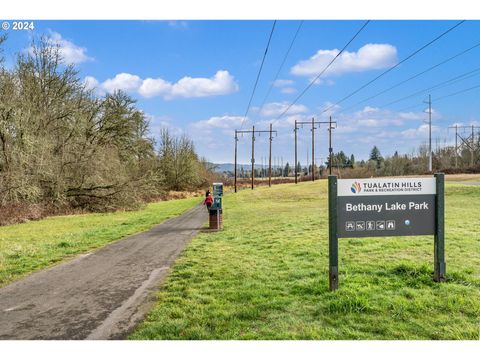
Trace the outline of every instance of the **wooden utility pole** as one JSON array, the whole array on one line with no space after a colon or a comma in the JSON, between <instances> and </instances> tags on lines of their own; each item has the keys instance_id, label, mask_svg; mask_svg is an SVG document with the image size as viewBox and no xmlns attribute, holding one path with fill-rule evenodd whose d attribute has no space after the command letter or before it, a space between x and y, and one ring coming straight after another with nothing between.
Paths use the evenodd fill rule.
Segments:
<instances>
[{"instance_id":1,"label":"wooden utility pole","mask_svg":"<svg viewBox=\"0 0 480 360\"><path fill-rule=\"evenodd\" d=\"M272 124L270 124L269 135L269 187L271 187L271 181L272 169L271 164L272 146L272 139L273 141L272 134Z\"/></svg>"},{"instance_id":2,"label":"wooden utility pole","mask_svg":"<svg viewBox=\"0 0 480 360\"><path fill-rule=\"evenodd\" d=\"M237 130L235 130L235 152L234 169L234 188L235 194L237 191L237 151L238 137Z\"/></svg>"},{"instance_id":3,"label":"wooden utility pole","mask_svg":"<svg viewBox=\"0 0 480 360\"><path fill-rule=\"evenodd\" d=\"M298 171L299 169L297 167L298 160L297 159L297 133L298 129L297 124L297 120L295 120L294 136L295 140L295 162L294 166L295 180L295 184L297 184L298 180L297 181L298 175Z\"/></svg>"},{"instance_id":4,"label":"wooden utility pole","mask_svg":"<svg viewBox=\"0 0 480 360\"><path fill-rule=\"evenodd\" d=\"M254 155L254 151L255 133L255 128L256 127L252 126L252 154L251 161L252 165L251 184L251 188L253 191L254 187L254 181L255 175L254 166L255 160Z\"/></svg>"},{"instance_id":5,"label":"wooden utility pole","mask_svg":"<svg viewBox=\"0 0 480 360\"><path fill-rule=\"evenodd\" d=\"M272 130L272 126L270 123L270 130L255 130L255 128L253 125L252 130L235 130L235 141L238 142L238 134L242 134L247 133L252 135L251 154L251 160L252 164L251 169L251 189L254 189L255 167L255 145L254 147L255 139L255 134L266 133L270 133L270 149L269 162L269 166L270 178L271 176L271 148L272 134L278 132ZM235 168L236 170L237 164L237 144L235 147ZM235 169L235 192L236 192L237 174Z\"/></svg>"},{"instance_id":6,"label":"wooden utility pole","mask_svg":"<svg viewBox=\"0 0 480 360\"><path fill-rule=\"evenodd\" d=\"M315 126L315 122L313 116L311 122L312 141L312 181L315 181L315 172L314 168L315 160L314 141L315 139L314 134L315 134L314 130L316 129Z\"/></svg>"},{"instance_id":7,"label":"wooden utility pole","mask_svg":"<svg viewBox=\"0 0 480 360\"><path fill-rule=\"evenodd\" d=\"M474 164L474 156L475 152L474 151L475 146L474 139L475 141L474 132L474 125L472 125L471 128L472 133L471 134L472 139L471 142L472 142L471 149L471 165L473 168Z\"/></svg>"},{"instance_id":8,"label":"wooden utility pole","mask_svg":"<svg viewBox=\"0 0 480 360\"><path fill-rule=\"evenodd\" d=\"M312 182L315 178L315 174L314 167L315 162L314 139L315 141L314 135L315 125L318 125L320 127L321 124L329 124L330 140L329 148L330 154L332 150L331 145L331 129L333 129L332 124L336 124L336 122L332 122L331 117L330 117L329 121L314 121L314 118L310 121L303 122L299 121L295 121L295 159L297 154L297 132L298 128L297 125L307 124L311 124L312 140L312 163L311 167L312 175ZM308 152L307 150L307 170L308 168ZM296 163L295 166L296 169ZM330 163L330 169L331 165ZM330 172L331 173L331 168Z\"/></svg>"},{"instance_id":9,"label":"wooden utility pole","mask_svg":"<svg viewBox=\"0 0 480 360\"><path fill-rule=\"evenodd\" d=\"M431 173L432 169L432 108L431 95L429 95L429 170Z\"/></svg>"},{"instance_id":10,"label":"wooden utility pole","mask_svg":"<svg viewBox=\"0 0 480 360\"><path fill-rule=\"evenodd\" d=\"M432 140L431 136L432 124L432 108L431 95L429 95L428 100L429 101L423 102L427 104L428 104L429 108L428 109L429 118L428 122L429 130L429 145L428 149L429 153L428 158L428 171L432 173Z\"/></svg>"},{"instance_id":11,"label":"wooden utility pole","mask_svg":"<svg viewBox=\"0 0 480 360\"><path fill-rule=\"evenodd\" d=\"M332 129L334 129L332 126L332 118L330 115L329 120L329 130L328 128L329 134L329 175L332 175L333 150L332 145Z\"/></svg>"}]
</instances>

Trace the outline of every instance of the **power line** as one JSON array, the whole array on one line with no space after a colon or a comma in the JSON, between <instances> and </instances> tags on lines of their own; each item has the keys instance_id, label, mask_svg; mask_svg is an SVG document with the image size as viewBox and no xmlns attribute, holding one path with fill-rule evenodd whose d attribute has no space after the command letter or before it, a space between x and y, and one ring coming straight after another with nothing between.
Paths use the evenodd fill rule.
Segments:
<instances>
[{"instance_id":1,"label":"power line","mask_svg":"<svg viewBox=\"0 0 480 360\"><path fill-rule=\"evenodd\" d=\"M283 117L294 104L309 90L312 85L316 83L316 82L324 73L335 61L344 51L350 44L360 33L368 24L371 20L367 20L362 26L355 34L346 44L341 50L327 65L307 86L297 97L286 109L286 110L281 113L283 114L280 114L279 118Z\"/></svg>"},{"instance_id":2,"label":"power line","mask_svg":"<svg viewBox=\"0 0 480 360\"><path fill-rule=\"evenodd\" d=\"M480 88L480 85L478 85L465 89L461 90L450 94L442 96L438 98L434 99L434 101L438 101L441 100L454 96L470 91L475 89Z\"/></svg>"},{"instance_id":3,"label":"power line","mask_svg":"<svg viewBox=\"0 0 480 360\"><path fill-rule=\"evenodd\" d=\"M464 89L460 90L456 92L452 93L432 99L432 101L436 101L437 102L453 96L455 96L475 89L480 88L480 84ZM422 104L413 104L409 106L401 109L396 112L401 112L406 110L422 106L425 106Z\"/></svg>"},{"instance_id":4,"label":"power line","mask_svg":"<svg viewBox=\"0 0 480 360\"><path fill-rule=\"evenodd\" d=\"M244 117L242 121L240 129L242 129L245 120L249 111L256 89L259 79L264 63L269 47L272 36L275 28L276 23L276 19L273 23L266 47L260 67L254 85L248 104Z\"/></svg>"},{"instance_id":5,"label":"power line","mask_svg":"<svg viewBox=\"0 0 480 360\"><path fill-rule=\"evenodd\" d=\"M279 68L278 69L274 78L266 94L260 107L259 113L263 109L264 105L272 90L276 80L277 80L280 73L283 67L296 39L303 25L304 20L301 20L299 25L291 42L286 53L285 54Z\"/></svg>"},{"instance_id":6,"label":"power line","mask_svg":"<svg viewBox=\"0 0 480 360\"><path fill-rule=\"evenodd\" d=\"M414 93L392 101L386 104L379 107L380 108L384 108L386 107L410 98L428 91L443 87L454 84L461 81L465 80L478 75L479 70L480 72L480 67L479 67L472 70L454 77L445 81L439 83L433 86L417 91Z\"/></svg>"},{"instance_id":7,"label":"power line","mask_svg":"<svg viewBox=\"0 0 480 360\"><path fill-rule=\"evenodd\" d=\"M407 61L426 48L437 41L444 36L465 22L465 20L462 20L455 25L439 35L435 38L412 53L402 60L386 70L374 78L358 88L340 100L324 109L321 113L323 113L338 105L351 97L359 92L391 71L396 68L403 63Z\"/></svg>"},{"instance_id":8,"label":"power line","mask_svg":"<svg viewBox=\"0 0 480 360\"><path fill-rule=\"evenodd\" d=\"M453 60L480 46L480 42L446 59L441 62L434 65L406 79L395 84L388 88L381 91L350 106L342 110L344 112L354 107L367 101L371 100L408 82L432 70Z\"/></svg>"}]
</instances>

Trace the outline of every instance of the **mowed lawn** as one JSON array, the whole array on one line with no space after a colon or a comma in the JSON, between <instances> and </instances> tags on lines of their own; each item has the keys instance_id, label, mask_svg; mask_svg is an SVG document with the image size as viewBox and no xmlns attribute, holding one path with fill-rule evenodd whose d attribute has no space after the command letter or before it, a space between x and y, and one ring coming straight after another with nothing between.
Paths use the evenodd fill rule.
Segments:
<instances>
[{"instance_id":1,"label":"mowed lawn","mask_svg":"<svg viewBox=\"0 0 480 360\"><path fill-rule=\"evenodd\" d=\"M198 198L192 198L166 201L148 204L144 209L136 211L51 217L39 221L0 227L0 287L36 270L44 268L81 253L85 253L126 236L146 230L167 219L179 215L198 204L202 201Z\"/></svg>"},{"instance_id":2,"label":"mowed lawn","mask_svg":"<svg viewBox=\"0 0 480 360\"><path fill-rule=\"evenodd\" d=\"M246 190L225 196L224 231L216 233L203 233L194 238L177 262L158 296L158 302L142 324L130 335L132 339L480 339L480 186L446 184L446 259L448 282L440 284L433 282L433 237L416 237L339 239L340 290L333 292L328 291L328 228L326 180L313 183L290 184Z\"/></svg>"}]
</instances>

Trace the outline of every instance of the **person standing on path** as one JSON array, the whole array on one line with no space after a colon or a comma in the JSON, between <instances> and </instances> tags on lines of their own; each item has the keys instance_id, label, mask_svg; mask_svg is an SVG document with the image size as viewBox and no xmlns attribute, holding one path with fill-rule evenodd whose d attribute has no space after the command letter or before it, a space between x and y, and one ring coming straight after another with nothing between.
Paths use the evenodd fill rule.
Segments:
<instances>
[{"instance_id":1,"label":"person standing on path","mask_svg":"<svg viewBox=\"0 0 480 360\"><path fill-rule=\"evenodd\" d=\"M206 193L206 197L204 201L204 205L206 205L207 209L207 211L210 211L211 205L212 207L213 201L214 201L212 196L210 192L211 191L207 191Z\"/></svg>"}]
</instances>

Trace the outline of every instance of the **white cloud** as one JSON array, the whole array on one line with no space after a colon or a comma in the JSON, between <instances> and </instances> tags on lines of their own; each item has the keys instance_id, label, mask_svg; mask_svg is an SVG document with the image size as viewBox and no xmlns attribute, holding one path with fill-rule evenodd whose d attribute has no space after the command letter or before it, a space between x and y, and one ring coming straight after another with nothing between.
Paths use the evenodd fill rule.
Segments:
<instances>
[{"instance_id":1,"label":"white cloud","mask_svg":"<svg viewBox=\"0 0 480 360\"><path fill-rule=\"evenodd\" d=\"M114 92L115 90L132 91L138 90L138 89L142 84L142 79L138 76L127 73L119 73L113 79L108 79L101 84L102 88L109 92Z\"/></svg>"},{"instance_id":2,"label":"white cloud","mask_svg":"<svg viewBox=\"0 0 480 360\"><path fill-rule=\"evenodd\" d=\"M174 84L160 78L151 78L141 79L139 76L127 73L123 73L117 74L113 79L108 79L101 84L101 87L108 92L112 92L116 90L134 91L147 98L158 96L168 99L183 97L184 98L193 98L223 95L238 91L239 87L234 78L227 70L219 70L212 78L200 78L184 77Z\"/></svg>"},{"instance_id":3,"label":"white cloud","mask_svg":"<svg viewBox=\"0 0 480 360\"><path fill-rule=\"evenodd\" d=\"M297 92L297 89L296 89L292 87L283 87L280 91L281 93L288 94L292 94Z\"/></svg>"},{"instance_id":4,"label":"white cloud","mask_svg":"<svg viewBox=\"0 0 480 360\"><path fill-rule=\"evenodd\" d=\"M413 139L424 138L428 137L429 133L429 128L428 124L425 124L421 125L417 128L410 128L403 131L401 133L402 136L408 139ZM436 133L440 130L438 126L432 125L432 134Z\"/></svg>"},{"instance_id":5,"label":"white cloud","mask_svg":"<svg viewBox=\"0 0 480 360\"><path fill-rule=\"evenodd\" d=\"M360 72L370 70L387 68L393 65L397 62L397 49L393 46L389 44L366 44L356 52L352 52L344 51L323 75L328 76L333 76L353 72ZM318 75L339 52L338 49L327 50L321 49L314 55L306 60L302 60L291 68L291 73L300 76L313 76Z\"/></svg>"},{"instance_id":6,"label":"white cloud","mask_svg":"<svg viewBox=\"0 0 480 360\"><path fill-rule=\"evenodd\" d=\"M149 124L149 135L153 136L154 138L158 138L162 129L167 129L172 135L179 136L185 133L183 129L174 125L171 118L168 116L159 116L146 113L144 114Z\"/></svg>"},{"instance_id":7,"label":"white cloud","mask_svg":"<svg viewBox=\"0 0 480 360\"><path fill-rule=\"evenodd\" d=\"M79 46L68 40L63 38L58 32L51 31L47 39L48 43L55 46L58 46L59 52L62 58L64 63L72 64L78 64L83 62L95 60L87 55L87 48ZM31 53L33 50L31 47L27 50Z\"/></svg>"},{"instance_id":8,"label":"white cloud","mask_svg":"<svg viewBox=\"0 0 480 360\"><path fill-rule=\"evenodd\" d=\"M287 102L274 102L265 104L261 112L261 116L273 117L281 115L285 111L290 104ZM288 110L287 114L298 114L307 112L308 108L304 105L300 104L295 104Z\"/></svg>"},{"instance_id":9,"label":"white cloud","mask_svg":"<svg viewBox=\"0 0 480 360\"><path fill-rule=\"evenodd\" d=\"M233 76L229 74L229 72L224 70L220 70L211 78L199 78L185 77L179 80L177 83L173 84L171 94L168 96L175 97L200 97L220 95L231 93L239 90L239 86L234 80Z\"/></svg>"},{"instance_id":10,"label":"white cloud","mask_svg":"<svg viewBox=\"0 0 480 360\"><path fill-rule=\"evenodd\" d=\"M380 120L368 118L369 119L364 119L358 120L358 124L359 126L368 127L377 127L381 125L382 124Z\"/></svg>"},{"instance_id":11,"label":"white cloud","mask_svg":"<svg viewBox=\"0 0 480 360\"><path fill-rule=\"evenodd\" d=\"M142 81L140 87L139 85L138 91L141 95L148 98L164 94L170 92L172 87L171 83L159 78L156 79L148 78Z\"/></svg>"},{"instance_id":12,"label":"white cloud","mask_svg":"<svg viewBox=\"0 0 480 360\"><path fill-rule=\"evenodd\" d=\"M374 107L366 106L360 111L363 113L378 113L380 110L381 109Z\"/></svg>"},{"instance_id":13,"label":"white cloud","mask_svg":"<svg viewBox=\"0 0 480 360\"><path fill-rule=\"evenodd\" d=\"M97 79L95 77L91 76L86 76L84 79L84 85L86 90L92 90L96 89L99 85L99 83Z\"/></svg>"},{"instance_id":14,"label":"white cloud","mask_svg":"<svg viewBox=\"0 0 480 360\"><path fill-rule=\"evenodd\" d=\"M276 87L281 87L291 85L295 84L293 80L285 79L278 79L274 81L273 85Z\"/></svg>"},{"instance_id":15,"label":"white cloud","mask_svg":"<svg viewBox=\"0 0 480 360\"><path fill-rule=\"evenodd\" d=\"M420 112L401 112L399 113L398 114L399 118L406 120L421 120L426 118L426 116L424 113Z\"/></svg>"},{"instance_id":16,"label":"white cloud","mask_svg":"<svg viewBox=\"0 0 480 360\"><path fill-rule=\"evenodd\" d=\"M205 130L213 128L228 129L233 129L241 126L243 120L243 116L231 116L225 115L223 116L213 116L206 120L199 121L192 124L192 127L196 129Z\"/></svg>"},{"instance_id":17,"label":"white cloud","mask_svg":"<svg viewBox=\"0 0 480 360\"><path fill-rule=\"evenodd\" d=\"M322 112L323 113L324 111L326 112L324 113L326 116L330 116L332 115L337 111L341 109L341 106L333 103L329 101L327 101L319 108ZM325 111L325 110L328 109L328 111Z\"/></svg>"}]
</instances>

